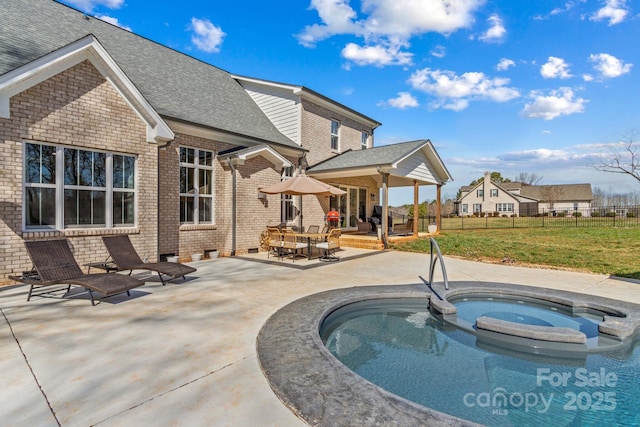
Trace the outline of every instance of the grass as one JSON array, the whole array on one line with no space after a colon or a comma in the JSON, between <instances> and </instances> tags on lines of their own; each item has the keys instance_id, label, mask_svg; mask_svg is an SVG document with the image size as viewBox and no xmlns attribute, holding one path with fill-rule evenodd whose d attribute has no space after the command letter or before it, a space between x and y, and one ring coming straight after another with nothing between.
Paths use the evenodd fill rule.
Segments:
<instances>
[{"instance_id":1,"label":"grass","mask_svg":"<svg viewBox=\"0 0 640 427\"><path fill-rule=\"evenodd\" d=\"M469 230L443 231L436 239L443 255L460 257L485 262L574 270L640 279L640 228L603 227L601 228L548 228ZM393 249L416 252L429 252L429 239L423 238L410 242L393 245Z\"/></svg>"}]
</instances>

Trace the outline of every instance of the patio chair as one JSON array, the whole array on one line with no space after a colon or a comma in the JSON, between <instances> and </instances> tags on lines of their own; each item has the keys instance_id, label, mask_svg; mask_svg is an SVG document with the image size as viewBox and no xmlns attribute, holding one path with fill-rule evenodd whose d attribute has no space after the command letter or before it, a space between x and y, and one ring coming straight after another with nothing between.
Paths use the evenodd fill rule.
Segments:
<instances>
[{"instance_id":1,"label":"patio chair","mask_svg":"<svg viewBox=\"0 0 640 427\"><path fill-rule=\"evenodd\" d=\"M162 275L170 277L169 281L179 277L184 279L186 275L196 271L198 269L176 262L167 262L145 263L141 259L132 244L128 235L120 235L116 236L106 236L102 238L103 241L111 258L117 267L119 271L129 270L129 276L135 270L147 270L157 272L163 286L167 284Z\"/></svg>"},{"instance_id":2,"label":"patio chair","mask_svg":"<svg viewBox=\"0 0 640 427\"><path fill-rule=\"evenodd\" d=\"M144 282L136 278L118 274L103 273L95 274L84 274L73 256L67 239L55 239L57 240L27 241L23 242L33 263L33 269L18 276L8 276L13 280L30 285L27 301L33 296L43 296L60 289L51 289L53 285L67 285L67 294L73 284L85 288L90 297L91 304L95 306L94 291L107 297L126 292L130 297L130 289L143 286ZM33 292L40 288L48 288L38 292Z\"/></svg>"},{"instance_id":3,"label":"patio chair","mask_svg":"<svg viewBox=\"0 0 640 427\"><path fill-rule=\"evenodd\" d=\"M288 252L292 253L293 263L297 255L298 250L302 250L307 247L307 243L302 242L298 241L295 233L291 230L284 230L283 235L282 246L283 250L287 250Z\"/></svg>"},{"instance_id":4,"label":"patio chair","mask_svg":"<svg viewBox=\"0 0 640 427\"><path fill-rule=\"evenodd\" d=\"M413 234L413 224L414 220L412 219L408 219L406 223L400 224L395 224L393 227L393 233L395 234L399 234L404 235Z\"/></svg>"},{"instance_id":5,"label":"patio chair","mask_svg":"<svg viewBox=\"0 0 640 427\"><path fill-rule=\"evenodd\" d=\"M340 239L341 229L336 228L331 230L328 237L326 241L317 243L316 248L325 250L323 256L318 259L321 261L337 261L340 259L335 256L335 251L340 248Z\"/></svg>"},{"instance_id":6,"label":"patio chair","mask_svg":"<svg viewBox=\"0 0 640 427\"><path fill-rule=\"evenodd\" d=\"M268 259L269 255L272 251L279 257L281 257L282 251L282 233L278 227L267 227L268 237Z\"/></svg>"}]
</instances>

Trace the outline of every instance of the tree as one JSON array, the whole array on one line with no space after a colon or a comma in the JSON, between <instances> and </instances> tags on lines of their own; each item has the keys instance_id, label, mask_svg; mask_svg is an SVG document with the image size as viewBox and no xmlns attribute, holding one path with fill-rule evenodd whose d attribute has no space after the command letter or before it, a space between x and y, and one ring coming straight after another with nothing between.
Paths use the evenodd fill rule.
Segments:
<instances>
[{"instance_id":1,"label":"tree","mask_svg":"<svg viewBox=\"0 0 640 427\"><path fill-rule=\"evenodd\" d=\"M499 183L507 182L511 182L512 181L508 178L502 177L501 173L499 172L493 171L495 172L491 172L491 181ZM475 185L484 181L484 176L476 180L473 180L470 184L471 186Z\"/></svg>"},{"instance_id":2,"label":"tree","mask_svg":"<svg viewBox=\"0 0 640 427\"><path fill-rule=\"evenodd\" d=\"M599 171L614 173L626 174L640 182L640 143L637 139L639 131L634 129L624 136L624 141L620 142L615 148L612 148L608 156L602 159L599 164L594 165L594 168Z\"/></svg>"},{"instance_id":3,"label":"tree","mask_svg":"<svg viewBox=\"0 0 640 427\"><path fill-rule=\"evenodd\" d=\"M534 173L522 172L515 176L514 181L523 183L529 185L537 185L542 181L543 177L536 174Z\"/></svg>"}]
</instances>

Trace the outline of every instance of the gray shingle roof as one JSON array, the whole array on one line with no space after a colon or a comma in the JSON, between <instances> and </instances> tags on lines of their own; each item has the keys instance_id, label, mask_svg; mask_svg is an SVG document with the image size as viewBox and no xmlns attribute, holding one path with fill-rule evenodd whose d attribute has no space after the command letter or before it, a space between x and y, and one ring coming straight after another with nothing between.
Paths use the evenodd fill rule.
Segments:
<instances>
[{"instance_id":1,"label":"gray shingle roof","mask_svg":"<svg viewBox=\"0 0 640 427\"><path fill-rule=\"evenodd\" d=\"M309 168L309 172L319 172L351 168L357 168L384 165L390 165L403 158L428 142L428 140L417 140L408 142L384 146L361 150L348 151L322 162Z\"/></svg>"},{"instance_id":2,"label":"gray shingle roof","mask_svg":"<svg viewBox=\"0 0 640 427\"><path fill-rule=\"evenodd\" d=\"M4 74L71 43L89 34L94 35L156 111L165 118L172 118L263 141L299 148L296 144L277 130L236 80L225 71L125 30L94 18L85 16L82 12L50 0L0 0L0 75Z\"/></svg>"},{"instance_id":3,"label":"gray shingle roof","mask_svg":"<svg viewBox=\"0 0 640 427\"><path fill-rule=\"evenodd\" d=\"M593 200L593 194L590 184L567 184L563 185L540 185L536 186L526 185L521 187L521 195L543 201L549 198L549 194L553 196L556 202L567 201L589 201Z\"/></svg>"}]
</instances>

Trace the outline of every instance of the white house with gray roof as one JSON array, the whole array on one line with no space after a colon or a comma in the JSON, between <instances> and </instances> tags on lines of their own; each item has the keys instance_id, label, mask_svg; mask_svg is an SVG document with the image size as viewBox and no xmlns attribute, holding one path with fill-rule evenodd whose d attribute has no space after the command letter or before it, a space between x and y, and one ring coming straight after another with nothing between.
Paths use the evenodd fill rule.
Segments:
<instances>
[{"instance_id":1,"label":"white house with gray roof","mask_svg":"<svg viewBox=\"0 0 640 427\"><path fill-rule=\"evenodd\" d=\"M579 211L584 214L590 211L593 196L590 184L540 185L530 185L519 182L503 182L499 183L491 180L491 173L485 172L483 180L475 185L460 187L460 197L456 202L457 214L461 216L482 216L489 215L512 216L531 216L544 214L555 215L559 213L568 214Z\"/></svg>"}]
</instances>

